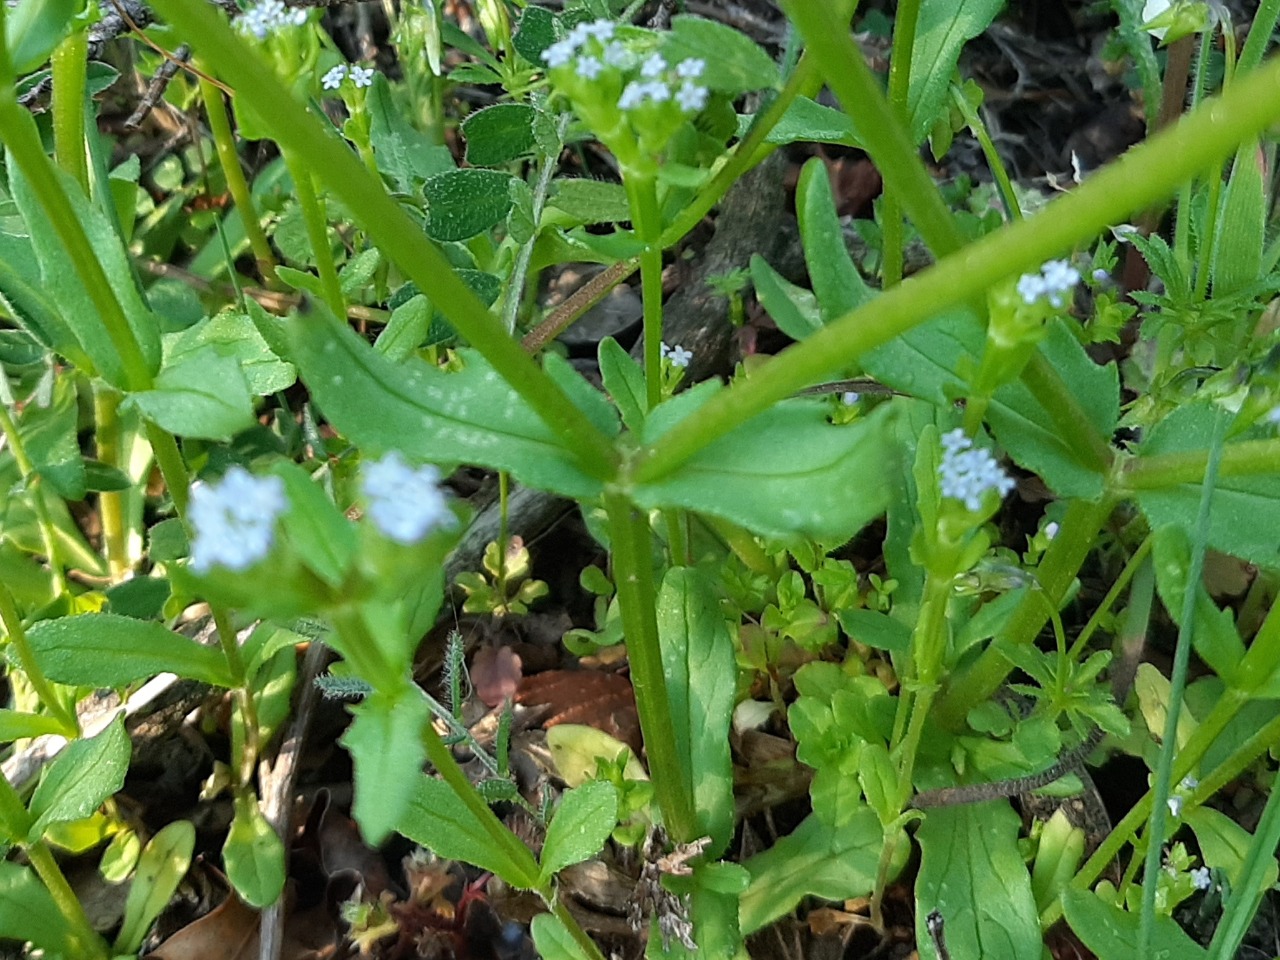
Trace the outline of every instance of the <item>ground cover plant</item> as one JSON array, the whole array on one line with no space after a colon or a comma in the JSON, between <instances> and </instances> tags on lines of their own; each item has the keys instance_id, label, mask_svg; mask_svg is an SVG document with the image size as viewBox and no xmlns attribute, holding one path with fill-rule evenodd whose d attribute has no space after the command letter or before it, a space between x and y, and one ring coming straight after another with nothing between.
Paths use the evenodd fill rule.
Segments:
<instances>
[{"instance_id":1,"label":"ground cover plant","mask_svg":"<svg viewBox=\"0 0 1280 960\"><path fill-rule=\"evenodd\" d=\"M609 0L385 5L375 41L368 6L24 0L0 7L0 383L0 607L8 700L0 712L0 942L42 957L505 957L903 955L949 958L1269 956L1280 812L1273 785L1280 732L1280 351L1272 130L1280 117L1280 62L1266 60L1280 6L1119 0L1087 6L1149 135L1095 170L1073 149L1051 198L1012 172L964 52L1009 15L998 0L781 3L773 43L713 9ZM794 246L777 216L749 242L734 239L760 173L798 143L870 158L884 189L851 225L822 158L797 163ZM107 97L143 73L156 76L137 113L145 138L105 122ZM548 567L536 538L567 500L577 551ZM1104 761L1130 794L1082 818ZM580 331L630 294L639 330ZM342 789L307 790L306 758L340 764ZM512 638L540 631L544 670L523 672ZM939 175L965 143L981 182ZM573 273L587 281L556 303L546 291ZM676 322L695 297L697 325Z\"/></svg>"}]
</instances>

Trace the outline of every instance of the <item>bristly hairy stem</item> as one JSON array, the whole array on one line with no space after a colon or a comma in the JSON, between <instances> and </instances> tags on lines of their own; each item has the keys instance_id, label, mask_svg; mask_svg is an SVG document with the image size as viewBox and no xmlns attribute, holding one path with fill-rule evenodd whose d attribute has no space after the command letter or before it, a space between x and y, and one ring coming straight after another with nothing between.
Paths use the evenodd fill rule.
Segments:
<instances>
[{"instance_id":1,"label":"bristly hairy stem","mask_svg":"<svg viewBox=\"0 0 1280 960\"><path fill-rule=\"evenodd\" d=\"M284 147L282 151L286 167L290 174L320 279L325 302L335 317L346 318L346 303L340 284L328 235L328 224L324 206L316 191L311 164L303 161L302 156Z\"/></svg>"}]
</instances>

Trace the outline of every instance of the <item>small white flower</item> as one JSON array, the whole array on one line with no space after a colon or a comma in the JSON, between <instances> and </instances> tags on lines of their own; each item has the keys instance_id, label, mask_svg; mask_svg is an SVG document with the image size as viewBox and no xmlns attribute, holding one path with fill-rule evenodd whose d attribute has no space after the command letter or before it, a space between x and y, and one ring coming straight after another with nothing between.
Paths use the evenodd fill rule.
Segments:
<instances>
[{"instance_id":1,"label":"small white flower","mask_svg":"<svg viewBox=\"0 0 1280 960\"><path fill-rule=\"evenodd\" d=\"M588 80L596 80L604 70L604 65L596 56L584 55L577 60L576 74L581 77Z\"/></svg>"},{"instance_id":2,"label":"small white flower","mask_svg":"<svg viewBox=\"0 0 1280 960\"><path fill-rule=\"evenodd\" d=\"M356 65L352 65L350 69L350 75L352 82L356 88L366 88L372 85L373 79L376 71L372 68L367 68Z\"/></svg>"},{"instance_id":3,"label":"small white flower","mask_svg":"<svg viewBox=\"0 0 1280 960\"><path fill-rule=\"evenodd\" d=\"M1043 264L1039 274L1023 274L1017 284L1017 291L1024 303L1030 305L1046 296L1056 309L1065 306L1065 296L1080 280L1080 273L1066 260L1052 260Z\"/></svg>"},{"instance_id":4,"label":"small white flower","mask_svg":"<svg viewBox=\"0 0 1280 960\"><path fill-rule=\"evenodd\" d=\"M593 37L603 43L607 42L613 38L615 26L613 22L608 20L600 19L589 24L583 25L581 29L584 35L589 37Z\"/></svg>"},{"instance_id":5,"label":"small white flower","mask_svg":"<svg viewBox=\"0 0 1280 960\"><path fill-rule=\"evenodd\" d=\"M850 391L842 392L840 399L842 404L848 406L854 406L859 402L860 396L859 392Z\"/></svg>"},{"instance_id":6,"label":"small white flower","mask_svg":"<svg viewBox=\"0 0 1280 960\"><path fill-rule=\"evenodd\" d=\"M1179 784L1179 789L1185 792L1191 792L1198 788L1199 784L1198 778L1188 775L1181 780Z\"/></svg>"},{"instance_id":7,"label":"small white flower","mask_svg":"<svg viewBox=\"0 0 1280 960\"><path fill-rule=\"evenodd\" d=\"M661 77L663 73L667 68L667 64L664 58L659 54L655 53L645 60L641 67L640 72L642 76L648 79L655 79Z\"/></svg>"},{"instance_id":8,"label":"small white flower","mask_svg":"<svg viewBox=\"0 0 1280 960\"><path fill-rule=\"evenodd\" d=\"M407 545L418 542L433 530L454 525L456 518L449 508L446 496L439 486L440 474L434 466L424 465L416 468L409 466L398 452L393 451L380 460L366 464L362 469L361 490L367 502L367 515L380 532L388 538Z\"/></svg>"},{"instance_id":9,"label":"small white flower","mask_svg":"<svg viewBox=\"0 0 1280 960\"><path fill-rule=\"evenodd\" d=\"M703 74L706 65L705 60L698 58L689 58L680 62L676 68L676 73L679 78L684 79L697 79Z\"/></svg>"},{"instance_id":10,"label":"small white flower","mask_svg":"<svg viewBox=\"0 0 1280 960\"><path fill-rule=\"evenodd\" d=\"M1092 274L1093 280L1097 283L1103 283L1109 280L1110 276L1109 272L1101 268L1099 268L1094 270Z\"/></svg>"},{"instance_id":11,"label":"small white flower","mask_svg":"<svg viewBox=\"0 0 1280 960\"><path fill-rule=\"evenodd\" d=\"M1057 521L1052 521L1045 525L1044 531L1046 538L1051 541L1055 538L1059 531L1060 527Z\"/></svg>"},{"instance_id":12,"label":"small white flower","mask_svg":"<svg viewBox=\"0 0 1280 960\"><path fill-rule=\"evenodd\" d=\"M326 90L335 90L339 88L343 80L347 74L347 66L343 64L335 66L325 73L321 79L322 88Z\"/></svg>"},{"instance_id":13,"label":"small white flower","mask_svg":"<svg viewBox=\"0 0 1280 960\"><path fill-rule=\"evenodd\" d=\"M645 95L644 85L632 81L628 83L620 95L618 103L619 108L624 111L635 109L643 104Z\"/></svg>"},{"instance_id":14,"label":"small white flower","mask_svg":"<svg viewBox=\"0 0 1280 960\"><path fill-rule=\"evenodd\" d=\"M1171 815L1176 818L1180 816L1183 806L1184 801L1182 797L1177 795L1172 795L1167 798L1167 804Z\"/></svg>"},{"instance_id":15,"label":"small white flower","mask_svg":"<svg viewBox=\"0 0 1280 960\"><path fill-rule=\"evenodd\" d=\"M219 565L238 571L248 568L266 556L272 545L276 520L287 506L283 481L277 476L255 477L241 466L233 466L217 483L199 483L192 488L188 516L194 535L191 546L191 569L202 574Z\"/></svg>"},{"instance_id":16,"label":"small white flower","mask_svg":"<svg viewBox=\"0 0 1280 960\"><path fill-rule=\"evenodd\" d=\"M1208 867L1204 866L1191 870L1189 874L1193 884L1197 889L1202 891L1209 890L1213 884L1211 874L1211 872Z\"/></svg>"},{"instance_id":17,"label":"small white flower","mask_svg":"<svg viewBox=\"0 0 1280 960\"><path fill-rule=\"evenodd\" d=\"M245 11L237 21L237 25L242 31L250 33L260 40L265 40L270 33L283 28L305 24L308 12L304 9L288 9L281 0L262 0Z\"/></svg>"},{"instance_id":18,"label":"small white flower","mask_svg":"<svg viewBox=\"0 0 1280 960\"><path fill-rule=\"evenodd\" d=\"M987 449L972 447L972 442L959 427L942 436L943 456L939 468L940 490L943 496L962 501L969 510L976 511L981 508L983 498L989 490L996 490L1002 498L1014 488L1016 482L1003 469Z\"/></svg>"},{"instance_id":19,"label":"small white flower","mask_svg":"<svg viewBox=\"0 0 1280 960\"><path fill-rule=\"evenodd\" d=\"M604 62L609 66L621 69L629 69L634 60L632 53L624 44L617 42L609 42L605 47L603 53Z\"/></svg>"},{"instance_id":20,"label":"small white flower","mask_svg":"<svg viewBox=\"0 0 1280 960\"><path fill-rule=\"evenodd\" d=\"M671 97L671 90L666 84L656 80L648 82L646 93L649 99L656 103L660 103L668 101Z\"/></svg>"},{"instance_id":21,"label":"small white flower","mask_svg":"<svg viewBox=\"0 0 1280 960\"><path fill-rule=\"evenodd\" d=\"M584 24L579 24L570 31L563 42L570 44L574 51L578 50L587 42L591 35L588 25Z\"/></svg>"},{"instance_id":22,"label":"small white flower","mask_svg":"<svg viewBox=\"0 0 1280 960\"><path fill-rule=\"evenodd\" d=\"M687 113L697 113L705 107L709 93L708 88L694 84L686 80L676 93L676 100L681 109Z\"/></svg>"},{"instance_id":23,"label":"small white flower","mask_svg":"<svg viewBox=\"0 0 1280 960\"><path fill-rule=\"evenodd\" d=\"M541 55L543 60L549 68L556 68L564 66L572 59L577 50L577 44L573 43L566 39L558 42L545 49Z\"/></svg>"},{"instance_id":24,"label":"small white flower","mask_svg":"<svg viewBox=\"0 0 1280 960\"><path fill-rule=\"evenodd\" d=\"M1280 405L1276 405L1265 414L1264 418L1271 426L1280 426Z\"/></svg>"},{"instance_id":25,"label":"small white flower","mask_svg":"<svg viewBox=\"0 0 1280 960\"><path fill-rule=\"evenodd\" d=\"M683 368L688 368L693 356L692 352L678 345L671 348L666 355L668 360L674 367Z\"/></svg>"}]
</instances>

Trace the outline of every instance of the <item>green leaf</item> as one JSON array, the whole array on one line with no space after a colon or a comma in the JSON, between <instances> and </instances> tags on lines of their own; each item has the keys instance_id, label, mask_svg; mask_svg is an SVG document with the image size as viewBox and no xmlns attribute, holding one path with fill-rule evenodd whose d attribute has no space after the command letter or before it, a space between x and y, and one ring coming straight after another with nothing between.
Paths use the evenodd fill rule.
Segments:
<instances>
[{"instance_id":1,"label":"green leaf","mask_svg":"<svg viewBox=\"0 0 1280 960\"><path fill-rule=\"evenodd\" d=\"M537 112L532 106L518 103L499 103L472 113L460 124L466 141L466 161L473 166L498 166L530 153L535 143L533 124Z\"/></svg>"},{"instance_id":2,"label":"green leaf","mask_svg":"<svg viewBox=\"0 0 1280 960\"><path fill-rule=\"evenodd\" d=\"M1204 864L1209 867L1220 870L1225 874L1233 891L1239 889L1250 850L1256 841L1253 835L1225 814L1211 807L1202 806L1186 811L1184 821L1195 834ZM1275 884L1280 873L1274 857L1267 857L1264 889L1268 889Z\"/></svg>"},{"instance_id":3,"label":"green leaf","mask_svg":"<svg viewBox=\"0 0 1280 960\"><path fill-rule=\"evenodd\" d=\"M35 69L46 61L62 38L68 34L74 25L74 19L84 7L83 0L25 0L7 15L5 36L11 70L19 76Z\"/></svg>"},{"instance_id":4,"label":"green leaf","mask_svg":"<svg viewBox=\"0 0 1280 960\"><path fill-rule=\"evenodd\" d=\"M1259 143L1255 140L1244 143L1238 149L1223 199L1218 232L1214 246L1212 267L1213 295L1217 297L1227 296L1255 283L1262 278L1262 257L1266 239L1266 203Z\"/></svg>"},{"instance_id":5,"label":"green leaf","mask_svg":"<svg viewBox=\"0 0 1280 960\"><path fill-rule=\"evenodd\" d=\"M28 640L40 666L50 680L59 683L100 687L122 686L166 672L222 687L231 687L233 683L222 655L216 648L203 646L177 634L158 623L141 621L115 614L99 613L40 621L28 631ZM12 658L12 646L5 653Z\"/></svg>"},{"instance_id":6,"label":"green leaf","mask_svg":"<svg viewBox=\"0 0 1280 960\"><path fill-rule=\"evenodd\" d=\"M853 147L862 147L862 142L850 117L842 111L822 105L807 97L799 96L789 105L783 115L765 137L765 142L777 145L784 145L796 142L812 142L835 143ZM739 115L737 137L744 137L756 115Z\"/></svg>"},{"instance_id":7,"label":"green leaf","mask_svg":"<svg viewBox=\"0 0 1280 960\"><path fill-rule=\"evenodd\" d=\"M670 709L671 733L681 762L679 767L689 775L699 834L712 837L707 855L714 858L724 850L732 836L734 824L733 774L729 743L729 732L736 692L736 673L734 645L713 585L694 568L676 567L666 572L657 600L657 622Z\"/></svg>"},{"instance_id":8,"label":"green leaf","mask_svg":"<svg viewBox=\"0 0 1280 960\"><path fill-rule=\"evenodd\" d=\"M90 815L122 787L128 767L131 748L129 736L125 731L123 715L118 715L103 731L93 738L76 740L67 745L45 770L29 804L29 810L34 819L26 841L33 842L39 840L51 825L82 819Z\"/></svg>"},{"instance_id":9,"label":"green leaf","mask_svg":"<svg viewBox=\"0 0 1280 960\"><path fill-rule=\"evenodd\" d=\"M77 432L79 409L75 383L71 377L56 379L52 399L48 407L30 403L23 412L20 424L20 433L33 466L58 495L68 500L83 500L87 491L85 462L81 455Z\"/></svg>"},{"instance_id":10,"label":"green leaf","mask_svg":"<svg viewBox=\"0 0 1280 960\"><path fill-rule=\"evenodd\" d=\"M167 363L178 363L191 356L204 357L210 355L200 348L211 347L220 356L234 359L238 365L250 392L255 395L266 396L288 388L296 381L296 370L292 364L284 361L272 351L249 314L233 311L224 311L211 318L200 322L165 339Z\"/></svg>"},{"instance_id":11,"label":"green leaf","mask_svg":"<svg viewBox=\"0 0 1280 960\"><path fill-rule=\"evenodd\" d=\"M911 628L905 624L886 615L875 611L859 608L847 608L838 611L838 618L842 628L849 637L865 645L895 653L906 653L910 643Z\"/></svg>"},{"instance_id":12,"label":"green leaf","mask_svg":"<svg viewBox=\"0 0 1280 960\"><path fill-rule=\"evenodd\" d=\"M890 434L890 405L883 405L867 417L839 426L828 423L825 404L814 399L786 400L709 445L668 476L631 489L632 500L645 508L680 507L720 516L767 536L801 535L826 542L843 542L884 511L895 453ZM649 414L643 434L645 444L654 443L672 424L689 412L677 397ZM715 392L715 384L701 393L701 400Z\"/></svg>"},{"instance_id":13,"label":"green leaf","mask_svg":"<svg viewBox=\"0 0 1280 960\"><path fill-rule=\"evenodd\" d=\"M750 272L757 297L779 329L794 340L800 341L824 326L823 316L813 293L786 280L760 254L753 254L750 261Z\"/></svg>"},{"instance_id":14,"label":"green leaf","mask_svg":"<svg viewBox=\"0 0 1280 960\"><path fill-rule=\"evenodd\" d=\"M808 816L792 833L778 840L767 850L750 858L743 864L751 875L750 887L741 895L739 920L742 935L746 937L791 912L806 895L839 901L868 894L874 888L884 836L876 814L868 807L849 819L843 827L832 829L813 815Z\"/></svg>"},{"instance_id":15,"label":"green leaf","mask_svg":"<svg viewBox=\"0 0 1280 960\"><path fill-rule=\"evenodd\" d=\"M188 556L190 547L185 524L176 517L158 522L148 530L148 558L155 563L168 563Z\"/></svg>"},{"instance_id":16,"label":"green leaf","mask_svg":"<svg viewBox=\"0 0 1280 960\"><path fill-rule=\"evenodd\" d=\"M456 241L465 240L491 228L505 218L511 205L509 189L510 175L499 171L468 168L440 173L428 178L422 187L427 217L426 232L437 241Z\"/></svg>"},{"instance_id":17,"label":"green leaf","mask_svg":"<svg viewBox=\"0 0 1280 960\"><path fill-rule=\"evenodd\" d=\"M1017 845L1022 822L1005 800L930 809L916 836L921 848L921 867L916 883L917 940L923 959L936 960L925 925L927 915L936 909L944 919L948 947L956 957L981 957L985 960L1019 960L1040 955L1042 939L1029 875Z\"/></svg>"},{"instance_id":18,"label":"green leaf","mask_svg":"<svg viewBox=\"0 0 1280 960\"><path fill-rule=\"evenodd\" d=\"M399 192L412 195L426 178L454 169L455 164L448 147L434 143L410 124L404 112L396 102L388 83L382 73L376 73L372 86L366 92L366 109L369 113L371 146L380 171L390 178Z\"/></svg>"},{"instance_id":19,"label":"green leaf","mask_svg":"<svg viewBox=\"0 0 1280 960\"><path fill-rule=\"evenodd\" d=\"M616 788L608 781L591 781L565 792L548 828L541 855L541 864L538 886L543 887L563 868L583 861L599 853L618 821L618 800Z\"/></svg>"},{"instance_id":20,"label":"green leaf","mask_svg":"<svg viewBox=\"0 0 1280 960\"><path fill-rule=\"evenodd\" d=\"M393 362L402 361L416 350L427 337L434 311L431 303L425 295L417 294L393 309L390 319L374 343L374 348Z\"/></svg>"},{"instance_id":21,"label":"green leaf","mask_svg":"<svg viewBox=\"0 0 1280 960\"><path fill-rule=\"evenodd\" d=\"M412 796L408 806L397 825L398 832L427 848L443 859L465 861L493 873L511 885L523 889L534 889L538 883L538 876L525 868L495 844L484 827L447 784L435 778L421 775L415 780L409 778L412 788Z\"/></svg>"},{"instance_id":22,"label":"green leaf","mask_svg":"<svg viewBox=\"0 0 1280 960\"><path fill-rule=\"evenodd\" d=\"M508 471L521 483L583 500L601 491L601 482L578 469L576 456L499 377L481 356L469 350L458 351L465 369L449 374L413 357L398 365L384 358L345 325L333 319L318 303L310 313L287 321L294 343L293 356L314 399L337 429L369 455L377 456L394 449L413 459L435 462L466 462ZM548 372L557 367L589 389L563 360L548 358ZM607 406L597 392L596 400ZM608 431L617 433L616 423Z\"/></svg>"},{"instance_id":23,"label":"green leaf","mask_svg":"<svg viewBox=\"0 0 1280 960\"><path fill-rule=\"evenodd\" d=\"M249 791L236 797L234 817L223 848L223 859L229 881L242 900L254 907L265 907L275 902L283 890L286 877L285 848L279 836L261 813L256 797Z\"/></svg>"},{"instance_id":24,"label":"green leaf","mask_svg":"<svg viewBox=\"0 0 1280 960\"><path fill-rule=\"evenodd\" d=\"M304 469L289 461L280 461L273 465L271 472L283 480L287 491L289 506L281 521L288 539L308 567L332 587L340 587L351 568L356 553L357 535L355 527L333 503L319 484Z\"/></svg>"},{"instance_id":25,"label":"green leaf","mask_svg":"<svg viewBox=\"0 0 1280 960\"><path fill-rule=\"evenodd\" d=\"M797 186L796 207L804 254L813 291L818 303L822 320L827 323L870 301L874 295L859 273L845 245L844 232L837 215L826 164L815 156L804 164Z\"/></svg>"},{"instance_id":26,"label":"green leaf","mask_svg":"<svg viewBox=\"0 0 1280 960\"><path fill-rule=\"evenodd\" d=\"M689 15L678 15L672 19L670 32L665 38L662 51L668 62L675 64L687 58L703 59L707 65L699 81L712 90L733 96L753 90L776 87L780 82L779 71L772 58L742 32L715 21Z\"/></svg>"},{"instance_id":27,"label":"green leaf","mask_svg":"<svg viewBox=\"0 0 1280 960\"><path fill-rule=\"evenodd\" d=\"M195 829L191 821L179 820L167 824L151 839L142 852L128 894L122 926L113 946L117 953L136 954L153 922L168 905L190 866L195 840Z\"/></svg>"},{"instance_id":28,"label":"green leaf","mask_svg":"<svg viewBox=\"0 0 1280 960\"><path fill-rule=\"evenodd\" d=\"M1004 0L922 0L911 57L911 70L907 100L910 135L914 144L922 143L936 119L947 107L947 97L962 48L966 42L982 33L1004 6Z\"/></svg>"},{"instance_id":29,"label":"green leaf","mask_svg":"<svg viewBox=\"0 0 1280 960\"><path fill-rule=\"evenodd\" d=\"M541 913L534 917L530 927L535 947L542 960L590 960L588 953L579 945L562 921L552 913ZM526 9L526 13L530 10L539 9L531 6Z\"/></svg>"},{"instance_id":30,"label":"green leaf","mask_svg":"<svg viewBox=\"0 0 1280 960\"><path fill-rule=\"evenodd\" d=\"M631 213L625 190L620 184L583 178L560 178L552 181L547 202L548 207L565 215L567 222L557 220L560 226L567 227L587 224L614 223L631 220Z\"/></svg>"},{"instance_id":31,"label":"green leaf","mask_svg":"<svg viewBox=\"0 0 1280 960\"><path fill-rule=\"evenodd\" d=\"M126 403L136 406L145 417L172 433L187 437L226 441L254 424L252 398L240 364L236 359L222 355L215 346L205 345L194 350L176 362L165 365L155 380L155 389L130 394Z\"/></svg>"},{"instance_id":32,"label":"green leaf","mask_svg":"<svg viewBox=\"0 0 1280 960\"><path fill-rule=\"evenodd\" d=\"M1061 899L1065 919L1084 944L1101 960L1132 960L1139 955L1139 916L1112 905L1092 892L1069 887L1063 891ZM1170 918L1158 915L1153 918L1153 930L1150 956L1182 960L1206 960L1208 953L1196 943Z\"/></svg>"},{"instance_id":33,"label":"green leaf","mask_svg":"<svg viewBox=\"0 0 1280 960\"><path fill-rule=\"evenodd\" d=\"M420 770L426 755L422 740L423 725L429 721L429 708L415 690L407 688L396 697L377 691L351 709L355 719L339 741L351 755L355 770L355 794L353 814L366 841L373 846L380 844L401 823L415 790L414 772Z\"/></svg>"},{"instance_id":34,"label":"green leaf","mask_svg":"<svg viewBox=\"0 0 1280 960\"><path fill-rule=\"evenodd\" d=\"M1264 566L1275 566L1280 548L1274 533L1280 526L1280 475L1272 473L1245 475L1219 475L1214 486L1209 522L1208 544L1215 549ZM1144 456L1209 450L1215 415L1216 407L1204 402L1189 402L1175 409L1148 432L1138 452ZM1189 536L1194 536L1202 488L1199 482L1137 490L1135 499L1153 528L1169 525L1180 526Z\"/></svg>"},{"instance_id":35,"label":"green leaf","mask_svg":"<svg viewBox=\"0 0 1280 960\"><path fill-rule=\"evenodd\" d=\"M40 264L43 291L48 294L79 344L82 356L90 358L98 373L116 388L125 389L127 385L122 361L69 254L18 167L11 162L9 170L11 194L30 232L30 243ZM133 267L113 225L96 205L90 202L72 178L54 167L53 172L84 231L122 309L149 371L157 369L161 357L158 320L143 302L134 281Z\"/></svg>"},{"instance_id":36,"label":"green leaf","mask_svg":"<svg viewBox=\"0 0 1280 960\"><path fill-rule=\"evenodd\" d=\"M605 389L616 405L626 426L633 431L638 431L643 424L647 408L646 389L643 371L638 362L633 358L611 337L606 337L601 342L598 349L599 365Z\"/></svg>"},{"instance_id":37,"label":"green leaf","mask_svg":"<svg viewBox=\"0 0 1280 960\"><path fill-rule=\"evenodd\" d=\"M48 891L30 868L7 860L0 860L0 939L32 943L52 956L73 957L84 955L87 947L78 940Z\"/></svg>"},{"instance_id":38,"label":"green leaf","mask_svg":"<svg viewBox=\"0 0 1280 960\"><path fill-rule=\"evenodd\" d=\"M563 30L557 29L559 25L557 16L547 9L530 4L522 10L513 39L513 45L518 53L531 64L539 68L543 66L541 55L543 51L554 43L563 34Z\"/></svg>"},{"instance_id":39,"label":"green leaf","mask_svg":"<svg viewBox=\"0 0 1280 960\"><path fill-rule=\"evenodd\" d=\"M23 712L6 708L0 708L0 743L7 743L19 739L30 738L53 733L62 734L66 732L60 722L47 715Z\"/></svg>"}]
</instances>

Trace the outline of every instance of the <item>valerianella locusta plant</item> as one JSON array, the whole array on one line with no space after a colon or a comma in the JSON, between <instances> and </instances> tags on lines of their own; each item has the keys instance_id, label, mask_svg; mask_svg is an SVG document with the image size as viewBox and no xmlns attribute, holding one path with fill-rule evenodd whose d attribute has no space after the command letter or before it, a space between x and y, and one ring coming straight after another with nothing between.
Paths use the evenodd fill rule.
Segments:
<instances>
[{"instance_id":1,"label":"valerianella locusta plant","mask_svg":"<svg viewBox=\"0 0 1280 960\"><path fill-rule=\"evenodd\" d=\"M191 549L191 569L197 573L207 573L218 565L237 572L246 569L264 558L270 550L274 540L276 520L287 506L284 484L277 476L255 477L242 467L234 466L218 482L197 484L192 490L188 517L194 533Z\"/></svg>"},{"instance_id":2,"label":"valerianella locusta plant","mask_svg":"<svg viewBox=\"0 0 1280 960\"><path fill-rule=\"evenodd\" d=\"M440 487L440 472L432 465L412 467L394 450L379 460L367 464L362 468L361 491L367 501L367 517L385 537L408 546L418 542L434 530L453 526L457 521L449 508L446 496Z\"/></svg>"}]
</instances>

